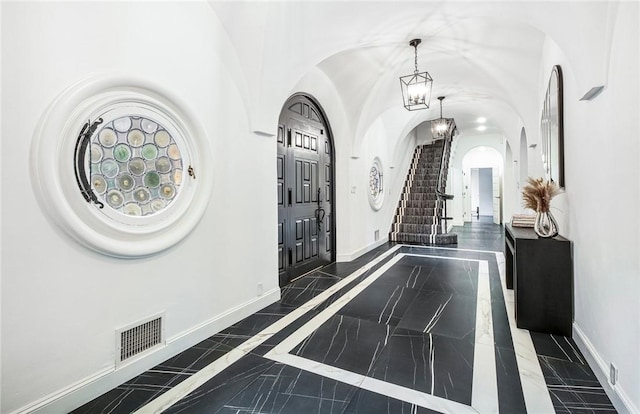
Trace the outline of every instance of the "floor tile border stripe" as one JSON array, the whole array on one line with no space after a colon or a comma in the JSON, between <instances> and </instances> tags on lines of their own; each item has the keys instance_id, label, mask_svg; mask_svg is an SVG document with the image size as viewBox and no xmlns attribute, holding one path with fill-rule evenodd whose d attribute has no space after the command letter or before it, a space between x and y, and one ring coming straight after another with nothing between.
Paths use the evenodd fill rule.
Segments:
<instances>
[{"instance_id":1,"label":"floor tile border stripe","mask_svg":"<svg viewBox=\"0 0 640 414\"><path fill-rule=\"evenodd\" d=\"M489 281L489 270L488 261L482 260L409 253L399 253L372 274L349 291L267 353L264 358L291 365L310 372L353 385L393 398L410 402L425 408L447 413L456 413L477 412L498 413L498 405L497 378L495 360L495 350L491 309L491 295ZM368 377L297 356L288 353L375 281L405 256L472 262L479 262L476 322L476 336L474 346L474 355L471 406L469 406L409 388ZM363 378L359 384L357 378ZM494 381L486 381L490 377Z\"/></svg>"},{"instance_id":2,"label":"floor tile border stripe","mask_svg":"<svg viewBox=\"0 0 640 414\"><path fill-rule=\"evenodd\" d=\"M479 261L476 313L476 324L474 350L473 373L471 406L481 413L498 413L499 407L494 337L491 299L489 265L487 261ZM493 378L495 381L487 381L486 378Z\"/></svg>"},{"instance_id":3,"label":"floor tile border stripe","mask_svg":"<svg viewBox=\"0 0 640 414\"><path fill-rule=\"evenodd\" d=\"M261 344L305 314L319 304L323 302L335 293L400 249L402 245L396 245L358 269L342 280L321 293L254 336L241 344L236 348L183 381L179 384L137 410L133 414L157 414L167 409L198 388Z\"/></svg>"},{"instance_id":4,"label":"floor tile border stripe","mask_svg":"<svg viewBox=\"0 0 640 414\"><path fill-rule=\"evenodd\" d=\"M388 270L395 264L404 257L404 254L398 254L386 263L375 272L350 290L305 324L282 341L264 356L268 358L275 355L283 355L288 353L296 346L317 329L325 322L334 315L351 300L365 289L381 275Z\"/></svg>"},{"instance_id":5,"label":"floor tile border stripe","mask_svg":"<svg viewBox=\"0 0 640 414\"><path fill-rule=\"evenodd\" d=\"M393 398L411 403L417 406L423 407L443 413L452 414L477 414L478 412L474 408L460 403L435 396L405 387L363 375L287 353L288 354L275 354L268 357L275 361L337 381Z\"/></svg>"}]
</instances>

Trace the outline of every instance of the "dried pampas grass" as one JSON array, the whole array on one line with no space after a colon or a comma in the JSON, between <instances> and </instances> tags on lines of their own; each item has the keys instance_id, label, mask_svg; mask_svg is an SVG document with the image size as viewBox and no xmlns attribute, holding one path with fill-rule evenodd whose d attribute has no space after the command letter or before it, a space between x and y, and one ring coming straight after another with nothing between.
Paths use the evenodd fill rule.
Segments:
<instances>
[{"instance_id":1,"label":"dried pampas grass","mask_svg":"<svg viewBox=\"0 0 640 414\"><path fill-rule=\"evenodd\" d=\"M523 206L538 212L548 212L550 208L551 199L562 192L560 189L554 182L544 180L540 178L535 179L530 177L527 180L528 184L524 186L522 191L523 197Z\"/></svg>"}]
</instances>

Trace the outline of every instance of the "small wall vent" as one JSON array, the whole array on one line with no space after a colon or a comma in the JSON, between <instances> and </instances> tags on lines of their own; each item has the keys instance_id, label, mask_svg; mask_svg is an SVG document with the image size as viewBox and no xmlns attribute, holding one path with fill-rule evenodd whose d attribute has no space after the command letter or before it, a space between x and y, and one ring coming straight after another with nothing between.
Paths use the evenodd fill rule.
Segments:
<instances>
[{"instance_id":1,"label":"small wall vent","mask_svg":"<svg viewBox=\"0 0 640 414\"><path fill-rule=\"evenodd\" d=\"M374 231L374 241L378 241L379 239L379 231L378 229Z\"/></svg>"},{"instance_id":2,"label":"small wall vent","mask_svg":"<svg viewBox=\"0 0 640 414\"><path fill-rule=\"evenodd\" d=\"M116 330L116 367L134 357L163 345L164 343L164 314L156 315L123 328Z\"/></svg>"}]
</instances>

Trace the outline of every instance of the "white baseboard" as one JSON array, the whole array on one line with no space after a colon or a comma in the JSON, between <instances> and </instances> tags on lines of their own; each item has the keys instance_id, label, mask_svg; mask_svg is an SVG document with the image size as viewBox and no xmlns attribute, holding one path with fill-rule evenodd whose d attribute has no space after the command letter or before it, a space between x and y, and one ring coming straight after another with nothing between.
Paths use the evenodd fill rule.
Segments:
<instances>
[{"instance_id":1,"label":"white baseboard","mask_svg":"<svg viewBox=\"0 0 640 414\"><path fill-rule=\"evenodd\" d=\"M337 262L347 262L351 261L368 252L388 242L388 234L387 236L358 250L354 251L349 254L339 254L335 257Z\"/></svg>"},{"instance_id":2,"label":"white baseboard","mask_svg":"<svg viewBox=\"0 0 640 414\"><path fill-rule=\"evenodd\" d=\"M455 220L451 221L453 227L454 226L464 226L464 221L462 220L453 219Z\"/></svg>"},{"instance_id":3,"label":"white baseboard","mask_svg":"<svg viewBox=\"0 0 640 414\"><path fill-rule=\"evenodd\" d=\"M638 409L631 400L623 388L620 382L615 385L611 385L609 378L609 366L597 351L593 344L575 321L573 324L573 338L578 347L585 357L588 363L610 399L617 411L622 414L627 413L632 414L636 414L640 413Z\"/></svg>"},{"instance_id":4,"label":"white baseboard","mask_svg":"<svg viewBox=\"0 0 640 414\"><path fill-rule=\"evenodd\" d=\"M25 414L29 413L46 414L68 412L90 401L147 370L236 323L280 299L280 288L275 288L260 296L252 299L196 326L167 339L166 345L129 363L121 365L116 371L115 366L106 368L60 390L14 411L10 414Z\"/></svg>"}]
</instances>

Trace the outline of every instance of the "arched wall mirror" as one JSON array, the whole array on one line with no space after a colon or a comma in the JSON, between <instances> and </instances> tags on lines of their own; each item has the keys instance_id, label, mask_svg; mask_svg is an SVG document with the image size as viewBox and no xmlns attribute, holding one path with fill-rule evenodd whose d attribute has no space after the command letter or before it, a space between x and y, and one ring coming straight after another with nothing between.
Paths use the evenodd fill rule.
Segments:
<instances>
[{"instance_id":1,"label":"arched wall mirror","mask_svg":"<svg viewBox=\"0 0 640 414\"><path fill-rule=\"evenodd\" d=\"M563 96L562 73L560 65L553 66L546 93L541 120L541 129L542 157L546 178L554 182L561 187L565 187L564 172L564 148L563 125Z\"/></svg>"}]
</instances>

